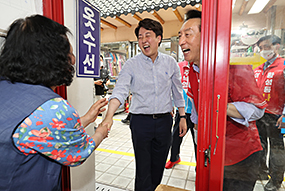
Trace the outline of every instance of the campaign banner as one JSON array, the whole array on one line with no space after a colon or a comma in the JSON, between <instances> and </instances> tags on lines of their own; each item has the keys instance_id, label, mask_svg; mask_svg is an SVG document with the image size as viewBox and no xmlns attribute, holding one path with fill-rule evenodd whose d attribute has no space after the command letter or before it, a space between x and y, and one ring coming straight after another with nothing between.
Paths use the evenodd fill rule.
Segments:
<instances>
[{"instance_id":1,"label":"campaign banner","mask_svg":"<svg viewBox=\"0 0 285 191\"><path fill-rule=\"evenodd\" d=\"M88 77L92 78L100 76L100 31L100 11L95 7L87 1L83 0L77 0L77 22L76 26L77 34L77 53L76 58L77 56L76 71L77 77Z\"/></svg>"}]
</instances>

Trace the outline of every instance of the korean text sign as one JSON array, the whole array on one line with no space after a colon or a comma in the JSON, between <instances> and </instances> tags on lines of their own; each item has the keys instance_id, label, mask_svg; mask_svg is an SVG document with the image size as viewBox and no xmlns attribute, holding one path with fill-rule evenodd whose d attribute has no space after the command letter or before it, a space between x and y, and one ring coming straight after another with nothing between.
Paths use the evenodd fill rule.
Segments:
<instances>
[{"instance_id":1,"label":"korean text sign","mask_svg":"<svg viewBox=\"0 0 285 191\"><path fill-rule=\"evenodd\" d=\"M84 0L77 0L77 22L76 26L77 32L77 65L76 71L78 77L88 77L92 78L100 76L99 70L100 64L100 11L88 2Z\"/></svg>"}]
</instances>

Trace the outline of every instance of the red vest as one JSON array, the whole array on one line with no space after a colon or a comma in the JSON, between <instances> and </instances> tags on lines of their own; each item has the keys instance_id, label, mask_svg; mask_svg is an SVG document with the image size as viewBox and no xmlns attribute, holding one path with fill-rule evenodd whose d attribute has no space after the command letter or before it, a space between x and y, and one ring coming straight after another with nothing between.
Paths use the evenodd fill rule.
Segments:
<instances>
[{"instance_id":1,"label":"red vest","mask_svg":"<svg viewBox=\"0 0 285 191\"><path fill-rule=\"evenodd\" d=\"M257 130L255 121L249 123L249 128L234 121L229 117L227 117L226 133L225 150L225 164L226 166L235 164L245 159L255 152L262 150L258 130ZM229 72L229 79L228 102L244 102L253 104L260 109L264 109L267 105L266 101L265 101L259 88L258 88L254 78L254 74L251 66L239 65L231 65ZM189 81L191 85L188 89L187 95L193 98L197 110L198 101L199 74L193 70L193 67L190 67L189 76Z\"/></svg>"},{"instance_id":2,"label":"red vest","mask_svg":"<svg viewBox=\"0 0 285 191\"><path fill-rule=\"evenodd\" d=\"M249 122L249 128L236 122L229 117L227 117L226 133L225 150L225 164L226 166L235 164L245 159L255 152L262 150L258 131L256 125L255 121ZM231 65L229 72L228 102L228 103L235 102L244 102L253 104L260 109L264 109L267 105L266 101L264 99L260 90L257 86L254 78L254 74L251 66L245 65Z\"/></svg>"},{"instance_id":3,"label":"red vest","mask_svg":"<svg viewBox=\"0 0 285 191\"><path fill-rule=\"evenodd\" d=\"M197 112L198 110L198 105L199 89L199 73L194 70L193 65L193 61L191 64L190 62L189 77L189 81L188 86L189 84L188 88L187 92L186 92L188 96L192 98L194 101L195 107Z\"/></svg>"},{"instance_id":4,"label":"red vest","mask_svg":"<svg viewBox=\"0 0 285 191\"><path fill-rule=\"evenodd\" d=\"M183 89L187 89L186 90L188 89L189 79L189 71L190 67L188 66L188 62L186 61L181 61L183 62L179 62L178 65L180 69L180 74L182 75L181 77L181 81Z\"/></svg>"},{"instance_id":5,"label":"red vest","mask_svg":"<svg viewBox=\"0 0 285 191\"><path fill-rule=\"evenodd\" d=\"M285 61L282 57L278 57L274 62L263 71L264 64L261 65L254 70L255 78L258 86L261 90L266 101L267 101L268 105L265 112L278 115L281 115L284 107L285 99L284 80L284 76L283 72L285 68L284 63L285 65Z\"/></svg>"}]
</instances>

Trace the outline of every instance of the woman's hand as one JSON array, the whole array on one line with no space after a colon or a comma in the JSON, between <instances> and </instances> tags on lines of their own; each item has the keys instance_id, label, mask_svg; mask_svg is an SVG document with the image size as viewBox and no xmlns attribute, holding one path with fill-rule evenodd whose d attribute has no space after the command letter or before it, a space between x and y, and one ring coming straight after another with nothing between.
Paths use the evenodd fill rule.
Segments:
<instances>
[{"instance_id":1,"label":"woman's hand","mask_svg":"<svg viewBox=\"0 0 285 191\"><path fill-rule=\"evenodd\" d=\"M85 127L89 125L89 124L95 121L98 115L102 112L106 110L106 108L101 108L107 105L108 104L108 100L107 102L106 98L104 98L99 100L93 104L85 115L80 118L81 120L81 122L84 128Z\"/></svg>"},{"instance_id":2,"label":"woman's hand","mask_svg":"<svg viewBox=\"0 0 285 191\"><path fill-rule=\"evenodd\" d=\"M104 139L108 137L109 130L107 125L103 125L101 124L103 123L99 124L100 125L96 128L95 133L92 137L95 142L96 146L94 147L97 148Z\"/></svg>"}]
</instances>

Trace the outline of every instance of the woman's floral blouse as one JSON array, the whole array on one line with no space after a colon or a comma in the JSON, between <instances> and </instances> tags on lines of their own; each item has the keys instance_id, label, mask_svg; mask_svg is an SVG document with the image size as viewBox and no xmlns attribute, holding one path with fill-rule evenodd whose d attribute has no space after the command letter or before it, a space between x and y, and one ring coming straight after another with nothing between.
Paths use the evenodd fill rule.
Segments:
<instances>
[{"instance_id":1,"label":"woman's floral blouse","mask_svg":"<svg viewBox=\"0 0 285 191\"><path fill-rule=\"evenodd\" d=\"M81 124L80 118L77 112L67 101L62 98L55 98L46 102L35 110L33 113L22 122L13 135L13 139L16 146L20 151L26 155L33 154L38 152L47 156L64 165L71 166L77 166L84 162L87 157L95 150L95 143L91 137L87 134Z\"/></svg>"}]
</instances>

